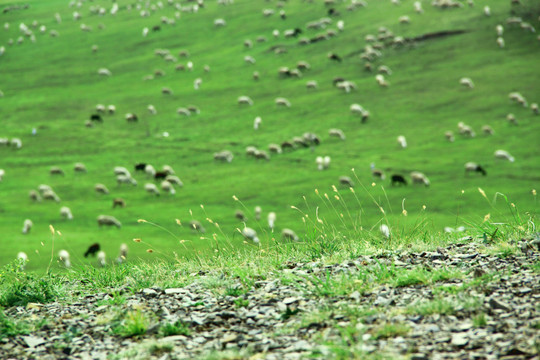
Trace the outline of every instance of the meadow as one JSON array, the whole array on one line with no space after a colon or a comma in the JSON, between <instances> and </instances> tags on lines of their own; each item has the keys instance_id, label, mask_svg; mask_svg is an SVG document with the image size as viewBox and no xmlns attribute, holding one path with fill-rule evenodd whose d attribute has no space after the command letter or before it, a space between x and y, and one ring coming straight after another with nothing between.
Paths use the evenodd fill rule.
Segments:
<instances>
[{"instance_id":1,"label":"meadow","mask_svg":"<svg viewBox=\"0 0 540 360\"><path fill-rule=\"evenodd\" d=\"M392 247L444 238L443 227L466 226L466 232L450 236L481 235L509 224L522 232L533 230L538 211L536 191L540 182L540 116L507 98L509 93L519 91L530 103L540 103L539 35L505 22L508 17L518 15L538 29L540 2L525 0L517 7L506 0L490 0L491 17L481 10L489 2L477 1L475 7L440 9L423 0L424 14L415 14L411 0L396 6L389 1L371 1L367 7L347 12L345 2L335 2L345 29L327 40L300 46L297 38L284 38L283 31L300 27L307 38L336 27L337 17L325 29L307 30L305 24L327 16L328 8L322 1L289 1L285 3L286 19L261 14L264 7L276 8L277 2L238 0L226 7L212 0L197 12L179 11L165 2L143 18L134 1L119 2L118 14L96 15L90 8L110 7L109 1L82 2L81 8L71 7L66 0L2 2L2 9L29 3L29 7L1 13L0 44L6 50L0 57L0 138L21 138L23 148L0 146L0 168L6 171L0 185L0 266L9 263L22 250L29 255L28 271L44 270L57 249L64 248L71 252L73 265L96 263L81 256L89 245L98 241L112 262L121 243L129 243L131 259L188 257L247 246L238 230L245 225L233 216L237 209L246 212L246 225L258 231L263 248L282 242L280 229L291 228L305 241L320 236L316 216L325 223L325 236L367 239L373 246ZM151 196L143 190L144 183L154 181L132 170L138 186L117 185L112 168L122 165L131 170L138 162L172 166L185 185L174 195ZM407 43L402 46L386 45L373 63L373 72L366 71L360 56L368 34L376 35L382 26L407 39L438 31L465 30L463 34ZM247 145L266 150L270 143L280 143L310 131L321 137L320 145L272 155L270 161L256 160L245 155ZM431 186L390 186L390 174L409 176L410 171L421 171L429 177ZM62 202L32 202L27 194L41 184L51 185ZM114 104L118 110L91 128L85 126L97 104ZM299 79L279 77L278 69L283 66L293 67L302 59L312 65ZM99 214L113 215L122 222L122 228L99 228L95 220ZM379 87L374 79L378 65L392 68L388 88ZM357 89L346 93L333 86L332 80L339 76L355 82ZM371 116L365 124L348 109L355 102L369 110ZM465 174L463 165L471 160L484 166L488 175ZM18 45L19 23L25 23L35 35L35 43L27 37ZM474 139L458 135L457 122L464 122L477 131ZM236 155L231 163L216 162L212 154L227 149ZM492 153L501 148L515 156L515 163L496 159ZM193 219L202 221L208 232L196 234L187 224ZM317 171L316 156L331 156L329 169ZM176 108L197 105L201 114L177 115ZM271 233L265 222L270 210L277 213L276 230ZM504 25L505 48L497 46L496 24ZM75 218L71 221L60 218L59 207L69 205ZM385 241L379 233L379 224L388 223L393 239ZM165 62L154 50L169 49L177 62ZM338 183L339 176L350 176L355 183L354 191ZM330 128L342 128L347 140L328 137ZM253 98L254 106L239 106L236 99L244 94ZM285 97L293 103L290 108L275 107L274 98ZM110 190L109 196L95 193L94 184L103 182ZM373 178L370 164L386 172L386 180ZM22 222L28 218L35 224L29 234L21 234ZM74 173L73 164L82 161L89 171L85 174ZM193 71L175 71L176 65L193 61ZM122 197L128 206L112 209L112 198ZM407 137L408 147L402 150L395 141L398 134ZM474 80L474 90L459 85L463 76ZM493 136L483 135L480 128L488 123L495 131ZM137 113L139 122L126 123L125 113ZM49 175L51 166L63 168L65 176ZM448 142L443 135L449 129L456 134L455 142ZM319 89L305 89L307 80L317 80ZM254 220L254 206L264 210L260 221ZM98 76L98 68L110 69L112 77ZM263 118L260 130L252 128L255 116ZM213 25L216 18L226 19L226 26L218 28ZM166 75L142 80L160 68ZM518 119L517 127L505 119L510 112ZM340 54L342 62L330 61L329 52ZM411 23L401 25L398 18L408 14ZM142 29L161 26L143 38ZM158 110L155 116L146 111L150 103ZM162 16L175 20L174 24L161 24ZM201 89L194 90L193 81L202 78ZM256 59L255 65L244 62L246 54ZM189 58L178 57L180 50L189 50ZM161 94L163 86L172 89L172 95ZM243 46L246 39L253 40L253 48ZM266 36L267 42L255 42L257 36ZM253 71L261 73L258 81L252 80ZM275 46L286 49L285 53L274 53ZM81 20L73 19L74 10L81 14ZM57 30L59 37L50 37L50 30ZM81 32L81 23L93 29ZM274 38L273 29L279 29L281 36ZM37 28L47 26L44 35ZM54 20L57 12L63 21Z\"/></svg>"}]
</instances>

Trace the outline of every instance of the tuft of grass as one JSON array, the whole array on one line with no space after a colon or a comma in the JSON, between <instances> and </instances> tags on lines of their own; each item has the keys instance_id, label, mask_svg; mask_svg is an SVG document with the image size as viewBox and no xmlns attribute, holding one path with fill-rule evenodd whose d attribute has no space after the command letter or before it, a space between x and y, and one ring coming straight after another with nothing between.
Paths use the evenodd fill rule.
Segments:
<instances>
[{"instance_id":1,"label":"tuft of grass","mask_svg":"<svg viewBox=\"0 0 540 360\"><path fill-rule=\"evenodd\" d=\"M3 267L0 279L0 306L8 307L13 306L24 306L31 302L40 303L45 303L55 301L59 294L58 289L62 277L57 275L49 274L40 277L35 274L27 273L20 271L19 266L15 261Z\"/></svg>"},{"instance_id":2,"label":"tuft of grass","mask_svg":"<svg viewBox=\"0 0 540 360\"><path fill-rule=\"evenodd\" d=\"M172 344L164 344L157 343L150 345L150 346L148 350L149 352L152 356L161 357L173 351L174 347Z\"/></svg>"},{"instance_id":3,"label":"tuft of grass","mask_svg":"<svg viewBox=\"0 0 540 360\"><path fill-rule=\"evenodd\" d=\"M386 339L406 335L410 331L410 327L406 325L399 323L387 323L375 329L372 335L376 340L382 339Z\"/></svg>"},{"instance_id":4,"label":"tuft of grass","mask_svg":"<svg viewBox=\"0 0 540 360\"><path fill-rule=\"evenodd\" d=\"M0 308L0 340L6 337L12 337L18 335L26 335L30 333L30 327L27 322L21 321L13 320L6 316L4 312L3 308Z\"/></svg>"},{"instance_id":5,"label":"tuft of grass","mask_svg":"<svg viewBox=\"0 0 540 360\"><path fill-rule=\"evenodd\" d=\"M164 337L178 335L190 336L191 335L191 331L189 328L188 324L185 323L179 320L174 323L166 323L159 327L159 334Z\"/></svg>"},{"instance_id":6,"label":"tuft of grass","mask_svg":"<svg viewBox=\"0 0 540 360\"><path fill-rule=\"evenodd\" d=\"M147 317L139 310L132 310L127 313L122 321L114 328L113 332L118 335L124 337L134 337L144 335L148 329L149 321Z\"/></svg>"},{"instance_id":7,"label":"tuft of grass","mask_svg":"<svg viewBox=\"0 0 540 360\"><path fill-rule=\"evenodd\" d=\"M240 308L244 307L246 308L248 307L250 303L249 300L241 298L239 298L234 300L235 306L235 307Z\"/></svg>"},{"instance_id":8,"label":"tuft of grass","mask_svg":"<svg viewBox=\"0 0 540 360\"><path fill-rule=\"evenodd\" d=\"M487 321L486 314L482 312L472 317L473 326L476 328L481 328L486 326L487 325Z\"/></svg>"}]
</instances>

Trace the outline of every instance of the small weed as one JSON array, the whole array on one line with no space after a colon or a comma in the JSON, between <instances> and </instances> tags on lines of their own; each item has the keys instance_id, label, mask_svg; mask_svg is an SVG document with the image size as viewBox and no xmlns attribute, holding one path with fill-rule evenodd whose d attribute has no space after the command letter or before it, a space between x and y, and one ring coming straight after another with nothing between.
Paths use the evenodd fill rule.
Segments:
<instances>
[{"instance_id":1,"label":"small weed","mask_svg":"<svg viewBox=\"0 0 540 360\"><path fill-rule=\"evenodd\" d=\"M191 332L187 324L179 320L174 323L175 324L167 323L165 324L160 327L159 332L161 336L165 337L169 336L180 335L188 336L192 333Z\"/></svg>"},{"instance_id":2,"label":"small weed","mask_svg":"<svg viewBox=\"0 0 540 360\"><path fill-rule=\"evenodd\" d=\"M125 316L122 322L114 329L114 333L120 336L125 337L132 337L141 335L145 334L148 328L149 321L143 313L139 309L134 311L129 311Z\"/></svg>"},{"instance_id":3,"label":"small weed","mask_svg":"<svg viewBox=\"0 0 540 360\"><path fill-rule=\"evenodd\" d=\"M300 309L296 308L294 308L294 309L288 306L287 307L284 313L281 314L281 317L283 320L287 320L300 312Z\"/></svg>"},{"instance_id":4,"label":"small weed","mask_svg":"<svg viewBox=\"0 0 540 360\"><path fill-rule=\"evenodd\" d=\"M249 305L249 300L241 298L239 298L234 300L235 305L237 308L248 307Z\"/></svg>"},{"instance_id":5,"label":"small weed","mask_svg":"<svg viewBox=\"0 0 540 360\"><path fill-rule=\"evenodd\" d=\"M30 329L29 325L25 322L21 321L16 321L11 319L6 316L2 308L0 308L0 340L6 337L10 337L18 335L25 335L30 333Z\"/></svg>"},{"instance_id":6,"label":"small weed","mask_svg":"<svg viewBox=\"0 0 540 360\"><path fill-rule=\"evenodd\" d=\"M190 306L192 307L203 306L205 305L204 302L200 301L196 301L198 302L194 302L189 305Z\"/></svg>"},{"instance_id":7,"label":"small weed","mask_svg":"<svg viewBox=\"0 0 540 360\"><path fill-rule=\"evenodd\" d=\"M159 357L160 357L164 355L173 351L173 345L169 344L161 344L155 343L157 344L152 344L149 348L149 353L154 356Z\"/></svg>"},{"instance_id":8,"label":"small weed","mask_svg":"<svg viewBox=\"0 0 540 360\"><path fill-rule=\"evenodd\" d=\"M415 306L407 308L407 313L412 314L427 316L435 314L446 315L453 315L456 311L455 306L452 301L445 299L435 299L435 300L424 302Z\"/></svg>"},{"instance_id":9,"label":"small weed","mask_svg":"<svg viewBox=\"0 0 540 360\"><path fill-rule=\"evenodd\" d=\"M237 297L242 295L246 292L240 287L229 287L225 289L225 296L230 296Z\"/></svg>"},{"instance_id":10,"label":"small weed","mask_svg":"<svg viewBox=\"0 0 540 360\"><path fill-rule=\"evenodd\" d=\"M409 327L403 324L398 323L394 324L388 323L376 329L372 335L376 339L386 339L406 335L410 331Z\"/></svg>"},{"instance_id":11,"label":"small weed","mask_svg":"<svg viewBox=\"0 0 540 360\"><path fill-rule=\"evenodd\" d=\"M36 275L23 272L19 270L19 266L17 262L13 262L3 267L3 275L0 279L0 306L10 307L13 306L26 306L29 302L41 303L45 303L54 301L58 295L56 284L60 281L53 275L47 275L43 277L37 277Z\"/></svg>"},{"instance_id":12,"label":"small weed","mask_svg":"<svg viewBox=\"0 0 540 360\"><path fill-rule=\"evenodd\" d=\"M103 300L101 300L97 302L96 303L97 306L106 305L120 305L125 304L126 300L126 297L117 292L113 292L111 298Z\"/></svg>"},{"instance_id":13,"label":"small weed","mask_svg":"<svg viewBox=\"0 0 540 360\"><path fill-rule=\"evenodd\" d=\"M486 314L484 313L479 313L479 314L475 316L472 318L473 324L474 327L479 328L485 327L487 324Z\"/></svg>"}]
</instances>

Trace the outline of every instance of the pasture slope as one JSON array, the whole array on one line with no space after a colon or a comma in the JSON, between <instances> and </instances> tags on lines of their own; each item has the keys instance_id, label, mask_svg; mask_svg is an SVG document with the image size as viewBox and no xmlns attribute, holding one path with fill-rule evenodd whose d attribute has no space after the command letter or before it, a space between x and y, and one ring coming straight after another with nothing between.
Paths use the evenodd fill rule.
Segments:
<instances>
[{"instance_id":1,"label":"pasture slope","mask_svg":"<svg viewBox=\"0 0 540 360\"><path fill-rule=\"evenodd\" d=\"M23 147L0 146L0 167L6 171L0 184L0 263L7 264L20 250L29 254L28 270L44 269L50 260L52 241L49 224L56 229L54 252L63 247L71 252L73 265L91 263L81 255L89 244L100 241L110 260L117 256L120 243L130 243L130 257L148 259L159 255L145 252L150 248L181 256L207 252L216 242L244 247L239 231L245 226L233 216L237 209L246 212L248 226L258 231L263 247L279 241L282 228L294 229L303 240L316 235L302 219L319 217L340 236L361 236L380 242L379 225L386 221L395 238L421 242L440 235L445 226L465 226L470 233L513 221L517 213L520 225L536 217L540 165L538 136L540 118L531 111L530 104L540 102L540 74L537 64L540 53L539 36L524 24L539 28L539 1L523 0L519 6L507 0L476 1L474 6L438 7L422 0L423 13L416 13L412 1L372 1L348 11L352 1L257 1L237 0L226 6L210 0L193 12L194 1L119 2L118 12L112 16L110 1L9 1L2 4L0 43L4 50L0 58L1 121L0 138L21 138ZM172 195L151 196L142 186L153 179L132 170L137 162L148 162L159 170L163 164L171 165L185 185ZM321 144L272 154L268 162L245 155L247 145L268 151L268 144L288 141L309 131L318 135ZM41 184L50 184L62 202L32 202L27 194ZM117 185L112 168L125 165L138 182L137 186ZM116 105L115 115L102 114L103 122L85 126L97 104ZM278 75L279 67L295 68L300 59L311 65L299 78ZM101 214L113 215L121 221L122 228L97 228L96 217ZM487 176L464 174L464 163L474 160L487 170ZM430 187L410 185L410 171L421 171L430 179ZM375 78L380 65L391 68L387 87L379 87ZM228 149L235 155L231 164L214 161L213 153ZM354 82L356 88L347 93L333 85L336 76ZM462 34L410 41L425 34L463 29ZM349 109L355 102L371 113L366 123ZM459 121L471 126L477 135L471 139L458 134ZM515 157L515 162L494 159L494 151L504 148ZM188 227L191 218L201 221L208 231L202 236ZM389 177L393 174L405 175L409 185L391 187ZM331 156L329 169L317 171L316 156ZM276 230L270 233L265 219L270 210L277 213ZM355 183L354 193L338 183L339 176L350 176ZM177 115L178 107L198 106L200 114ZM60 218L59 207L69 206L75 218L71 221ZM510 92L518 92L528 100L525 107L509 99ZM497 46L497 24L504 26L504 49ZM372 177L370 164L387 173L385 181ZM328 136L331 128L340 128L346 135L345 141ZM110 190L109 196L95 193L94 184L103 182ZM29 234L21 234L22 222L28 218L35 224ZM254 106L240 106L236 99L243 94L252 98ZM128 206L112 210L112 198L122 197ZM73 164L82 161L89 171L85 174L74 173ZM287 97L292 107L277 107L274 98ZM488 124L496 131L492 137L482 134L481 127ZM49 175L52 165L62 168L66 176ZM298 37L284 37L286 29L302 29ZM462 77L472 78L473 90L459 84ZM395 138L404 135L409 146L401 150ZM262 206L262 220L254 220L253 207ZM306 26L325 18L330 20L315 30ZM138 122L126 122L126 113L137 113ZM444 140L446 130L455 132L455 142ZM173 57L156 56L156 49L166 49ZM263 119L260 128L254 131L253 122L258 115ZM193 71L174 70L192 61ZM318 89L306 89L308 80L317 80ZM109 69L113 76L98 76L99 68ZM137 219L144 219L164 227L175 235ZM508 113L516 115L518 126L506 120ZM322 40L302 45L301 41L319 36ZM507 18L520 16L522 23L510 24ZM388 35L370 43L366 36ZM215 19L225 19L226 26L214 26ZM275 15L263 16L263 9L274 9ZM203 79L199 90L193 89L196 78ZM330 60L328 53L338 54L342 61ZM158 112L153 116L146 108L151 103ZM253 56L255 63L244 62L244 56ZM400 23L399 18L408 15L409 23ZM490 6L490 17L484 14L484 6ZM254 70L261 75L257 82L252 77ZM181 50L189 51L189 57L180 57ZM244 45L245 39L253 43L252 49ZM166 86L173 94L161 94ZM144 243L130 242L139 237Z\"/></svg>"}]
</instances>

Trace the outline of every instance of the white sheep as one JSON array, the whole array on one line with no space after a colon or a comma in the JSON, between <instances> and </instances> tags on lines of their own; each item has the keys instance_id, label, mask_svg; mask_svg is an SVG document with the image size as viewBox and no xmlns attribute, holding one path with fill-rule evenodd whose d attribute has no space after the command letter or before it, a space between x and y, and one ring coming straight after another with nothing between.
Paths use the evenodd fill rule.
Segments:
<instances>
[{"instance_id":1,"label":"white sheep","mask_svg":"<svg viewBox=\"0 0 540 360\"><path fill-rule=\"evenodd\" d=\"M100 68L101 69L98 69L97 73L99 74L97 75L106 76L112 76L112 72L106 68Z\"/></svg>"},{"instance_id":2,"label":"white sheep","mask_svg":"<svg viewBox=\"0 0 540 360\"><path fill-rule=\"evenodd\" d=\"M537 103L532 103L530 107L530 108L533 113L533 114L538 115L540 114L539 107Z\"/></svg>"},{"instance_id":3,"label":"white sheep","mask_svg":"<svg viewBox=\"0 0 540 360\"><path fill-rule=\"evenodd\" d=\"M501 48L504 48L505 46L505 42L503 38L502 37L498 37L496 41L497 45Z\"/></svg>"},{"instance_id":4,"label":"white sheep","mask_svg":"<svg viewBox=\"0 0 540 360\"><path fill-rule=\"evenodd\" d=\"M72 213L69 207L64 206L60 208L60 213L61 217L65 218L72 221L73 217Z\"/></svg>"},{"instance_id":5,"label":"white sheep","mask_svg":"<svg viewBox=\"0 0 540 360\"><path fill-rule=\"evenodd\" d=\"M415 12L419 13L420 14L424 12L423 8L422 10L422 5L420 1L415 1L413 5L414 7Z\"/></svg>"},{"instance_id":6,"label":"white sheep","mask_svg":"<svg viewBox=\"0 0 540 360\"><path fill-rule=\"evenodd\" d=\"M247 55L245 56L244 57L244 62L245 62L249 64L255 64L256 62L256 60L251 56Z\"/></svg>"},{"instance_id":7,"label":"white sheep","mask_svg":"<svg viewBox=\"0 0 540 360\"><path fill-rule=\"evenodd\" d=\"M105 267L106 265L106 253L103 251L99 251L97 254L97 261L99 266L101 267Z\"/></svg>"},{"instance_id":8,"label":"white sheep","mask_svg":"<svg viewBox=\"0 0 540 360\"><path fill-rule=\"evenodd\" d=\"M515 160L515 158L508 152L504 150L496 150L494 154L495 158L509 161L510 162L514 162Z\"/></svg>"},{"instance_id":9,"label":"white sheep","mask_svg":"<svg viewBox=\"0 0 540 360\"><path fill-rule=\"evenodd\" d=\"M0 169L0 181L2 181L5 174L5 170L4 169Z\"/></svg>"},{"instance_id":10,"label":"white sheep","mask_svg":"<svg viewBox=\"0 0 540 360\"><path fill-rule=\"evenodd\" d=\"M360 104L355 104L357 103L350 105L350 110L352 113L359 114L363 114L365 110Z\"/></svg>"},{"instance_id":11,"label":"white sheep","mask_svg":"<svg viewBox=\"0 0 540 360\"><path fill-rule=\"evenodd\" d=\"M112 216L106 215L99 215L97 218L97 222L99 227L106 226L116 226L117 228L121 228L121 224L119 220Z\"/></svg>"},{"instance_id":12,"label":"white sheep","mask_svg":"<svg viewBox=\"0 0 540 360\"><path fill-rule=\"evenodd\" d=\"M116 106L114 105L108 105L107 109L109 114L115 114L116 110Z\"/></svg>"},{"instance_id":13,"label":"white sheep","mask_svg":"<svg viewBox=\"0 0 540 360\"><path fill-rule=\"evenodd\" d=\"M318 84L317 81L313 80L311 80L306 83L306 88L309 89L316 89L318 88Z\"/></svg>"},{"instance_id":14,"label":"white sheep","mask_svg":"<svg viewBox=\"0 0 540 360\"><path fill-rule=\"evenodd\" d=\"M250 240L254 242L255 244L259 244L260 242L260 241L255 230L251 228L247 227L245 227L241 232L241 233L245 238Z\"/></svg>"},{"instance_id":15,"label":"white sheep","mask_svg":"<svg viewBox=\"0 0 540 360\"><path fill-rule=\"evenodd\" d=\"M255 130L258 130L262 122L262 118L259 116L257 116L254 120L253 126Z\"/></svg>"},{"instance_id":16,"label":"white sheep","mask_svg":"<svg viewBox=\"0 0 540 360\"><path fill-rule=\"evenodd\" d=\"M180 115L187 116L191 116L191 113L187 108L181 107L177 109L177 113Z\"/></svg>"},{"instance_id":17,"label":"white sheep","mask_svg":"<svg viewBox=\"0 0 540 360\"><path fill-rule=\"evenodd\" d=\"M348 93L352 91L357 89L357 85L354 82L345 80L346 81L341 81L336 83L336 87Z\"/></svg>"},{"instance_id":18,"label":"white sheep","mask_svg":"<svg viewBox=\"0 0 540 360\"><path fill-rule=\"evenodd\" d=\"M330 164L331 160L332 159L328 156L323 156L325 157L319 156L317 157L316 158L316 162L318 170L324 170L328 168Z\"/></svg>"},{"instance_id":19,"label":"white sheep","mask_svg":"<svg viewBox=\"0 0 540 360\"><path fill-rule=\"evenodd\" d=\"M120 264L126 261L129 250L127 244L123 243L120 245L120 249L118 258L116 260L117 263Z\"/></svg>"},{"instance_id":20,"label":"white sheep","mask_svg":"<svg viewBox=\"0 0 540 360\"><path fill-rule=\"evenodd\" d=\"M337 29L340 31L344 31L344 22L343 20L339 20L336 24Z\"/></svg>"},{"instance_id":21,"label":"white sheep","mask_svg":"<svg viewBox=\"0 0 540 360\"><path fill-rule=\"evenodd\" d=\"M472 80L471 79L467 77L464 77L460 79L459 83L463 86L467 88L472 89L474 88L474 84Z\"/></svg>"},{"instance_id":22,"label":"white sheep","mask_svg":"<svg viewBox=\"0 0 540 360\"><path fill-rule=\"evenodd\" d=\"M282 149L280 145L276 144L269 144L269 151L272 153L280 154L282 153Z\"/></svg>"},{"instance_id":23,"label":"white sheep","mask_svg":"<svg viewBox=\"0 0 540 360\"><path fill-rule=\"evenodd\" d=\"M64 267L69 268L71 267L70 256L67 250L60 250L58 253L58 258L59 262L61 262Z\"/></svg>"},{"instance_id":24,"label":"white sheep","mask_svg":"<svg viewBox=\"0 0 540 360\"><path fill-rule=\"evenodd\" d=\"M155 115L157 114L157 112L156 108L152 105L150 105L152 104L148 105L147 110L148 110L150 114Z\"/></svg>"},{"instance_id":25,"label":"white sheep","mask_svg":"<svg viewBox=\"0 0 540 360\"><path fill-rule=\"evenodd\" d=\"M32 228L33 226L33 222L29 219L25 219L23 223L22 233L24 234L28 234Z\"/></svg>"},{"instance_id":26,"label":"white sheep","mask_svg":"<svg viewBox=\"0 0 540 360\"><path fill-rule=\"evenodd\" d=\"M405 136L401 135L397 137L397 141L401 148L407 148L407 142Z\"/></svg>"},{"instance_id":27,"label":"white sheep","mask_svg":"<svg viewBox=\"0 0 540 360\"><path fill-rule=\"evenodd\" d=\"M297 235L293 230L286 228L285 227L282 231L281 235L284 240L293 241L299 241L299 237Z\"/></svg>"},{"instance_id":28,"label":"white sheep","mask_svg":"<svg viewBox=\"0 0 540 360\"><path fill-rule=\"evenodd\" d=\"M475 137L475 135L476 135L474 131L470 126L463 123L464 122L459 122L458 125L459 133L464 136L469 137Z\"/></svg>"},{"instance_id":29,"label":"white sheep","mask_svg":"<svg viewBox=\"0 0 540 360\"><path fill-rule=\"evenodd\" d=\"M18 149L22 148L22 140L19 138L12 138L10 141L10 146L15 147L13 148Z\"/></svg>"},{"instance_id":30,"label":"white sheep","mask_svg":"<svg viewBox=\"0 0 540 360\"><path fill-rule=\"evenodd\" d=\"M498 37L502 37L504 32L504 29L502 25L498 24L496 27L496 32Z\"/></svg>"},{"instance_id":31,"label":"white sheep","mask_svg":"<svg viewBox=\"0 0 540 360\"><path fill-rule=\"evenodd\" d=\"M180 179L180 178L174 175L170 175L170 174L166 176L165 180L166 180L170 183L176 185L180 187L183 187L183 183Z\"/></svg>"},{"instance_id":32,"label":"white sheep","mask_svg":"<svg viewBox=\"0 0 540 360\"><path fill-rule=\"evenodd\" d=\"M350 177L346 176L340 176L339 179L338 178L340 184L350 187L354 187L354 183L352 179Z\"/></svg>"},{"instance_id":33,"label":"white sheep","mask_svg":"<svg viewBox=\"0 0 540 360\"><path fill-rule=\"evenodd\" d=\"M484 15L489 17L491 15L491 11L490 7L486 5L483 9Z\"/></svg>"},{"instance_id":34,"label":"white sheep","mask_svg":"<svg viewBox=\"0 0 540 360\"><path fill-rule=\"evenodd\" d=\"M388 87L389 85L389 84L384 77L385 76L381 74L377 74L375 77L376 82L377 82L380 87Z\"/></svg>"},{"instance_id":35,"label":"white sheep","mask_svg":"<svg viewBox=\"0 0 540 360\"><path fill-rule=\"evenodd\" d=\"M399 23L402 24L408 24L410 23L410 19L409 16L404 15L399 18Z\"/></svg>"},{"instance_id":36,"label":"white sheep","mask_svg":"<svg viewBox=\"0 0 540 360\"><path fill-rule=\"evenodd\" d=\"M117 183L118 185L125 184L130 184L134 186L135 186L137 185L137 181L133 178L131 176L121 175L117 175L116 177Z\"/></svg>"},{"instance_id":37,"label":"white sheep","mask_svg":"<svg viewBox=\"0 0 540 360\"><path fill-rule=\"evenodd\" d=\"M343 131L339 129L330 129L329 132L329 136L334 137L336 137L342 140L344 140L346 139L345 135Z\"/></svg>"},{"instance_id":38,"label":"white sheep","mask_svg":"<svg viewBox=\"0 0 540 360\"><path fill-rule=\"evenodd\" d=\"M263 209L259 206L257 206L254 208L254 212L255 218L258 222L259 221L261 216L262 210Z\"/></svg>"},{"instance_id":39,"label":"white sheep","mask_svg":"<svg viewBox=\"0 0 540 360\"><path fill-rule=\"evenodd\" d=\"M423 173L416 171L414 171L410 173L411 179L413 184L422 184L428 187L430 186L430 182L428 178Z\"/></svg>"},{"instance_id":40,"label":"white sheep","mask_svg":"<svg viewBox=\"0 0 540 360\"><path fill-rule=\"evenodd\" d=\"M523 106L523 107L527 107L528 105L528 103L526 99L523 95L518 92L510 92L508 96L510 100L512 100Z\"/></svg>"},{"instance_id":41,"label":"white sheep","mask_svg":"<svg viewBox=\"0 0 540 360\"><path fill-rule=\"evenodd\" d=\"M233 158L234 157L232 152L228 150L222 150L224 151L217 152L213 154L214 160L225 161L229 163L232 162Z\"/></svg>"},{"instance_id":42,"label":"white sheep","mask_svg":"<svg viewBox=\"0 0 540 360\"><path fill-rule=\"evenodd\" d=\"M482 125L482 131L484 135L494 135L494 131L492 127L488 125L484 125L483 127Z\"/></svg>"},{"instance_id":43,"label":"white sheep","mask_svg":"<svg viewBox=\"0 0 540 360\"><path fill-rule=\"evenodd\" d=\"M171 182L165 180L161 182L160 186L163 191L168 192L172 195L174 195L176 192Z\"/></svg>"},{"instance_id":44,"label":"white sheep","mask_svg":"<svg viewBox=\"0 0 540 360\"><path fill-rule=\"evenodd\" d=\"M87 171L87 170L84 164L80 162L74 164L74 171L77 172L82 173L86 173Z\"/></svg>"},{"instance_id":45,"label":"white sheep","mask_svg":"<svg viewBox=\"0 0 540 360\"><path fill-rule=\"evenodd\" d=\"M269 228L273 231L273 230L275 226L276 217L276 213L274 212L270 212L269 214L268 212L267 219Z\"/></svg>"},{"instance_id":46,"label":"white sheep","mask_svg":"<svg viewBox=\"0 0 540 360\"><path fill-rule=\"evenodd\" d=\"M24 271L26 266L26 264L28 261L28 257L26 253L21 251L17 255L17 260L19 264L19 267L20 271Z\"/></svg>"},{"instance_id":47,"label":"white sheep","mask_svg":"<svg viewBox=\"0 0 540 360\"><path fill-rule=\"evenodd\" d=\"M226 21L223 19L221 18L219 18L214 20L214 26L217 27L222 27L226 26Z\"/></svg>"},{"instance_id":48,"label":"white sheep","mask_svg":"<svg viewBox=\"0 0 540 360\"><path fill-rule=\"evenodd\" d=\"M517 119L516 119L514 114L512 113L508 113L510 114L507 114L506 118L508 122L514 125L518 125Z\"/></svg>"},{"instance_id":49,"label":"white sheep","mask_svg":"<svg viewBox=\"0 0 540 360\"><path fill-rule=\"evenodd\" d=\"M242 96L238 97L237 101L239 105L248 105L252 106L253 105L253 101L250 97L246 96Z\"/></svg>"},{"instance_id":50,"label":"white sheep","mask_svg":"<svg viewBox=\"0 0 540 360\"><path fill-rule=\"evenodd\" d=\"M196 78L194 81L194 89L196 90L200 89L200 87L202 83L202 79L200 78Z\"/></svg>"},{"instance_id":51,"label":"white sheep","mask_svg":"<svg viewBox=\"0 0 540 360\"><path fill-rule=\"evenodd\" d=\"M156 172L155 168L150 164L147 164L144 169L144 171L147 175L149 177L153 178L155 176Z\"/></svg>"},{"instance_id":52,"label":"white sheep","mask_svg":"<svg viewBox=\"0 0 540 360\"><path fill-rule=\"evenodd\" d=\"M49 171L50 175L59 175L63 176L65 175L63 170L60 168L56 166L52 166Z\"/></svg>"},{"instance_id":53,"label":"white sheep","mask_svg":"<svg viewBox=\"0 0 540 360\"><path fill-rule=\"evenodd\" d=\"M38 187L39 192L42 194L47 191L53 191L51 187L48 185L44 184L40 184Z\"/></svg>"},{"instance_id":54,"label":"white sheep","mask_svg":"<svg viewBox=\"0 0 540 360\"><path fill-rule=\"evenodd\" d=\"M282 97L279 97L275 99L275 103L278 107L279 106L291 107L291 103L287 99Z\"/></svg>"},{"instance_id":55,"label":"white sheep","mask_svg":"<svg viewBox=\"0 0 540 360\"><path fill-rule=\"evenodd\" d=\"M142 36L145 37L147 36L149 32L149 28L148 27L144 27L142 31Z\"/></svg>"},{"instance_id":56,"label":"white sheep","mask_svg":"<svg viewBox=\"0 0 540 360\"><path fill-rule=\"evenodd\" d=\"M115 175L122 175L127 177L131 177L131 175L128 169L124 167L119 166L115 166L113 170Z\"/></svg>"},{"instance_id":57,"label":"white sheep","mask_svg":"<svg viewBox=\"0 0 540 360\"><path fill-rule=\"evenodd\" d=\"M153 195L158 196L160 195L160 193L156 185L152 183L146 183L144 187L145 191Z\"/></svg>"},{"instance_id":58,"label":"white sheep","mask_svg":"<svg viewBox=\"0 0 540 360\"><path fill-rule=\"evenodd\" d=\"M480 165L474 162L468 162L464 165L465 171L466 175L467 174L471 172L478 172L485 176L487 173L485 169Z\"/></svg>"},{"instance_id":59,"label":"white sheep","mask_svg":"<svg viewBox=\"0 0 540 360\"><path fill-rule=\"evenodd\" d=\"M99 183L94 186L94 190L98 193L103 194L109 194L109 190L107 188L104 184Z\"/></svg>"},{"instance_id":60,"label":"white sheep","mask_svg":"<svg viewBox=\"0 0 540 360\"><path fill-rule=\"evenodd\" d=\"M52 190L45 190L42 194L43 199L46 200L51 200L57 202L57 203L60 202L60 199L56 193Z\"/></svg>"},{"instance_id":61,"label":"white sheep","mask_svg":"<svg viewBox=\"0 0 540 360\"><path fill-rule=\"evenodd\" d=\"M387 224L381 224L379 229L382 235L386 238L390 238L390 230Z\"/></svg>"}]
</instances>

